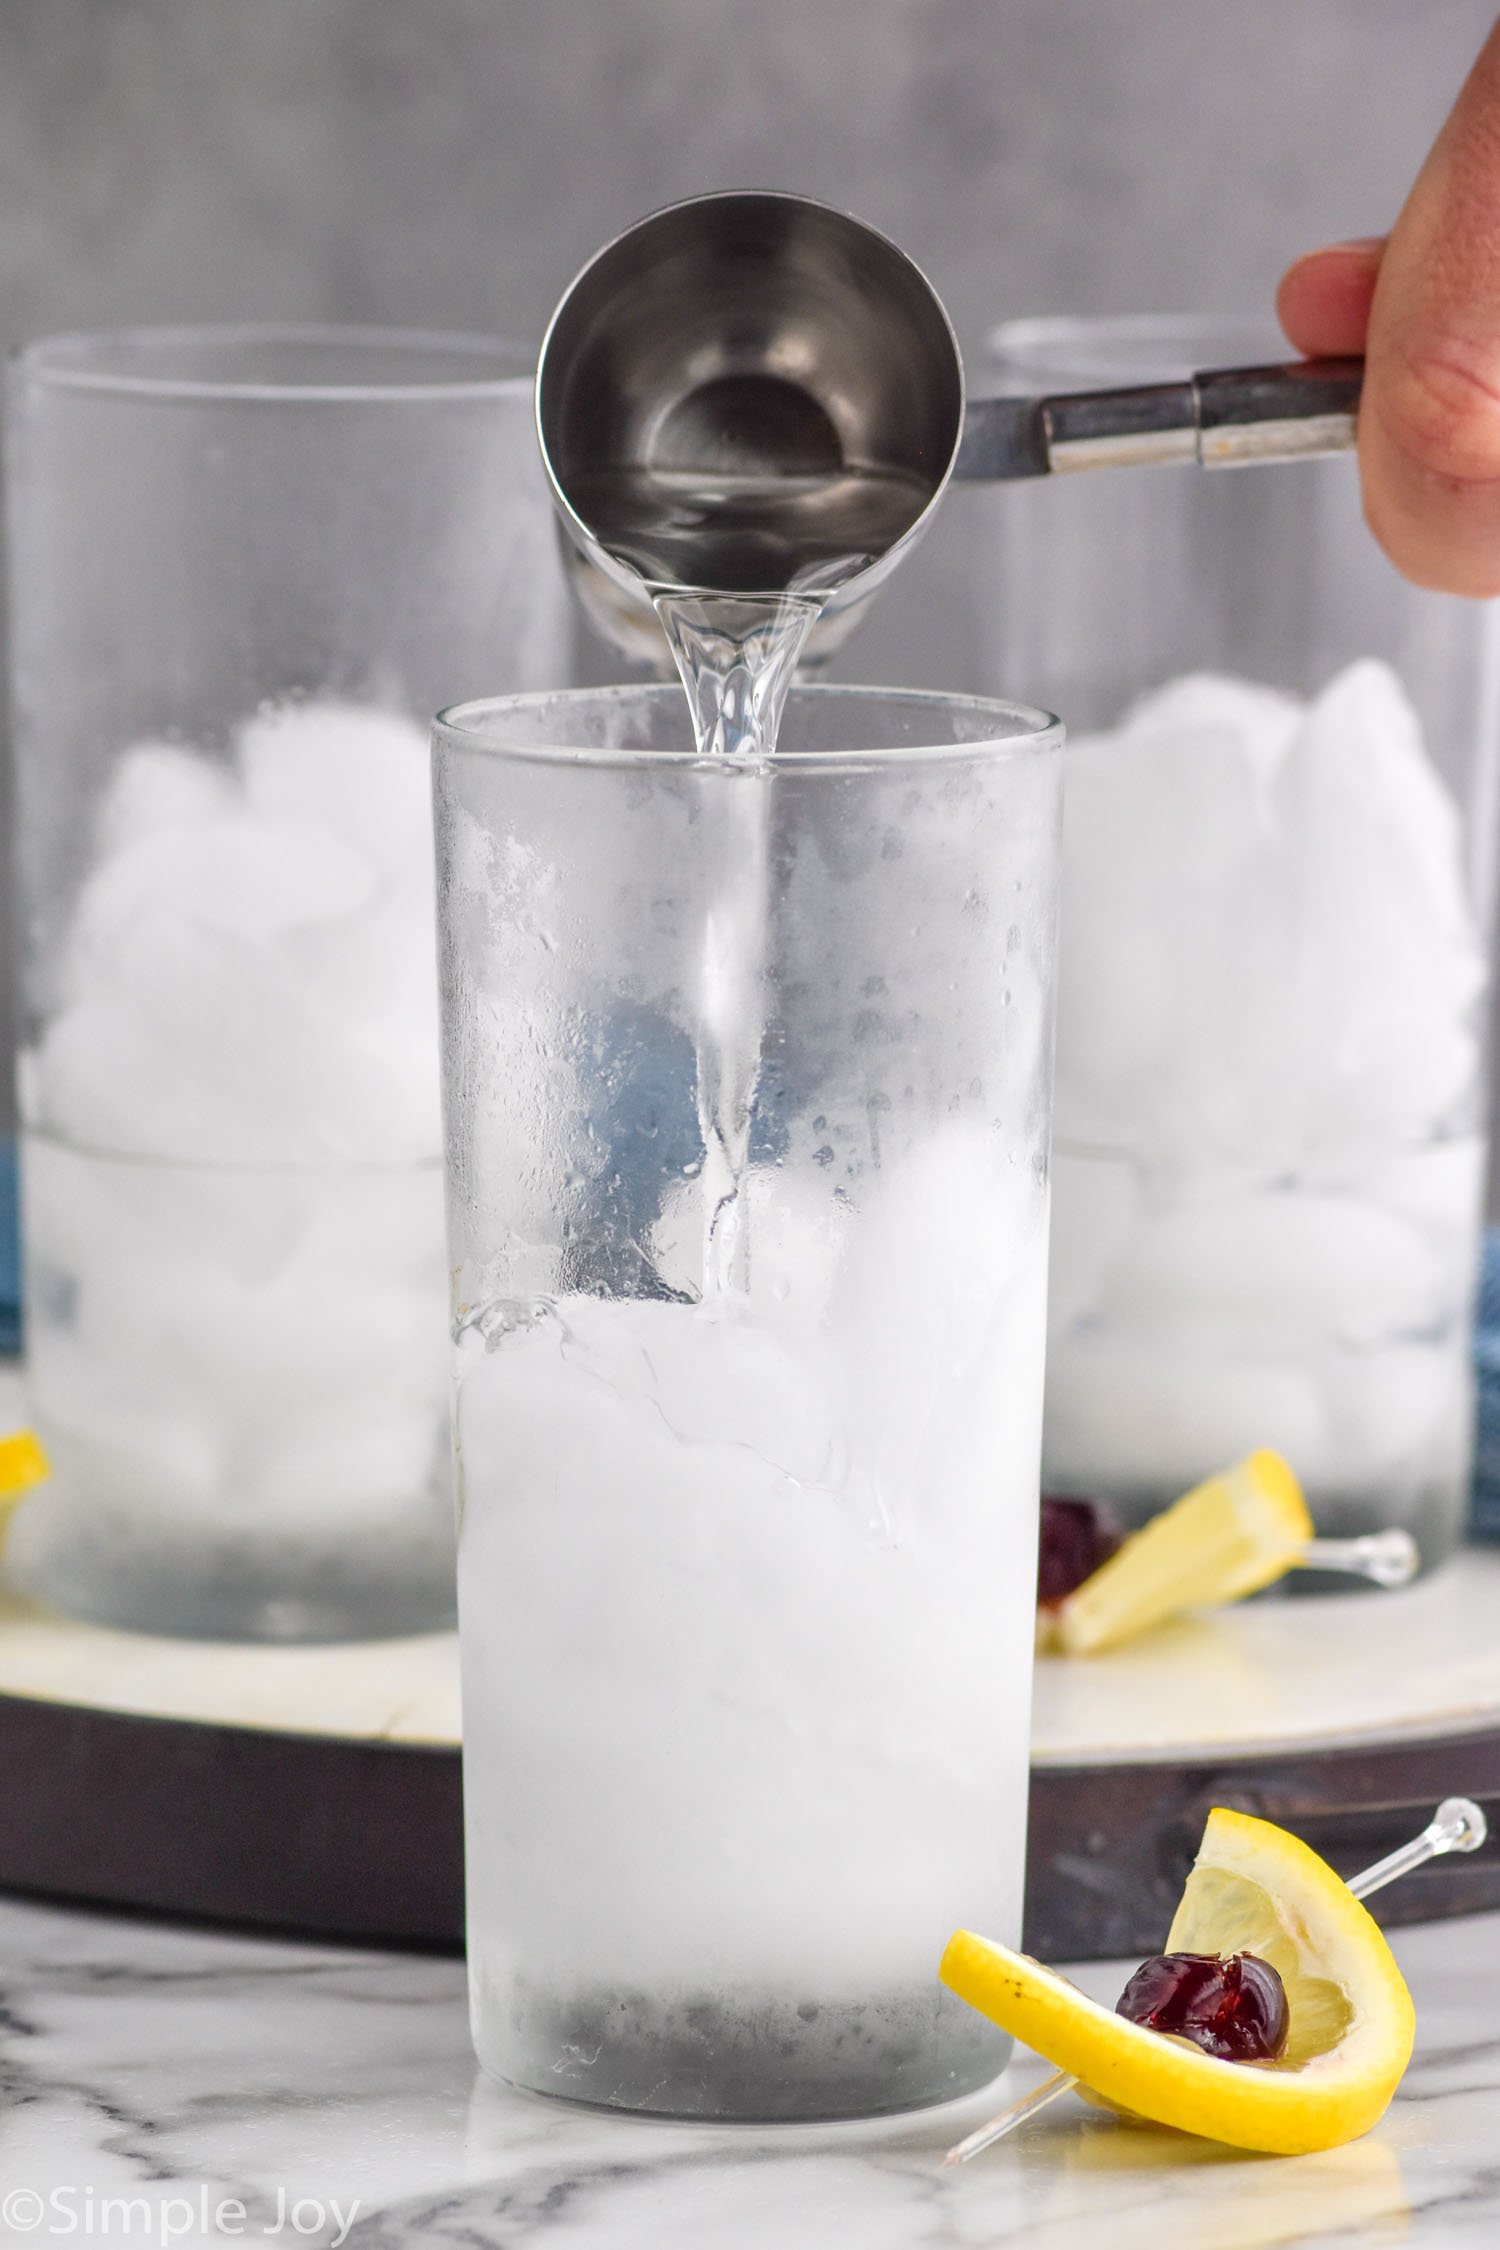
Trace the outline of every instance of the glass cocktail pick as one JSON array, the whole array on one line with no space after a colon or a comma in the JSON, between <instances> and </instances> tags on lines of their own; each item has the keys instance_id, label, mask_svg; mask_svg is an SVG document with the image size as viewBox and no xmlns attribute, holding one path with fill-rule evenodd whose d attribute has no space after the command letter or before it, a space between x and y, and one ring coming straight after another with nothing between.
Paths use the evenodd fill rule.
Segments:
<instances>
[{"instance_id":1,"label":"glass cocktail pick","mask_svg":"<svg viewBox=\"0 0 1500 2250\"><path fill-rule=\"evenodd\" d=\"M1315 1538L1307 1541L1291 1567L1331 1571L1362 1577L1383 1589L1395 1589L1410 1583L1420 1567L1419 1551L1411 1534L1404 1529L1394 1528L1348 1539Z\"/></svg>"},{"instance_id":2,"label":"glass cocktail pick","mask_svg":"<svg viewBox=\"0 0 1500 2250\"><path fill-rule=\"evenodd\" d=\"M1456 1852L1471 1853L1485 1841L1489 1827L1480 1805L1464 1797L1443 1799L1428 1826L1416 1837L1349 1879L1348 1888L1357 1899L1364 1899L1434 1859ZM1067 2072L1055 2072L950 2148L942 2161L948 2168L964 2164L1019 2128L1078 2084L1077 2078Z\"/></svg>"}]
</instances>

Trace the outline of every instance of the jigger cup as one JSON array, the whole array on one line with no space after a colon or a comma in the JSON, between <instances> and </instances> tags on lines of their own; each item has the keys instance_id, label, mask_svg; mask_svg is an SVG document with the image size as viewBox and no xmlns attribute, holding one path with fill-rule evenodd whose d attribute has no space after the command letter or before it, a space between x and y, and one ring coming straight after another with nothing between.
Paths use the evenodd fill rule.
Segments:
<instances>
[{"instance_id":1,"label":"jigger cup","mask_svg":"<svg viewBox=\"0 0 1500 2250\"><path fill-rule=\"evenodd\" d=\"M680 202L643 219L597 253L564 294L543 341L537 376L537 425L579 600L604 633L633 654L656 654L661 642L641 581L654 573L622 558L612 534L620 478L688 481L710 496L707 509L688 518L693 560L676 581L704 591L782 593L797 573L806 489L851 471L883 482L900 499L873 552L843 583L813 589L829 596L810 644L825 653L840 640L925 529L954 464L964 419L964 383L957 342L940 299L915 263L874 228L805 197L774 193L723 193ZM758 485L758 522L719 526L712 495Z\"/></svg>"}]
</instances>

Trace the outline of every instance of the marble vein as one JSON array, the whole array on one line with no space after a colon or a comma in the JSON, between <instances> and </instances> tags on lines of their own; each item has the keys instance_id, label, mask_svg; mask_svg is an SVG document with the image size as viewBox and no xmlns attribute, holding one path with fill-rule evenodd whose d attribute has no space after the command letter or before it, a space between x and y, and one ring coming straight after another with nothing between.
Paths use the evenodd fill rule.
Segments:
<instances>
[{"instance_id":1,"label":"marble vein","mask_svg":"<svg viewBox=\"0 0 1500 2250\"><path fill-rule=\"evenodd\" d=\"M955 2176L936 2169L942 2148L991 2104L993 2094L940 2113L835 2128L719 2129L598 2115L510 2093L479 2078L468 2050L461 1965L447 1958L379 1954L208 1932L13 1901L0 1903L0 2244L45 2243L71 2232L96 2244L125 2239L117 2206L137 2199L133 2238L220 2250L219 2205L243 2206L245 2240L333 2245L345 2218L351 2250L834 2250L1058 2250L1106 2239L1111 2250L1256 2250L1409 2244L1454 2250L1500 2242L1500 1914L1398 1933L1396 1942L1418 1998L1419 2047L1402 2094L1378 2132L1347 2149L1293 2161L1259 2160L1117 2125L1071 2104L1049 2113L1027 2137ZM1111 1998L1124 1977L1117 1964L1077 1971L1087 1989ZM1038 2068L1024 2057L1010 2074L1018 2089ZM9 2214L15 2192L44 2200Z\"/></svg>"}]
</instances>

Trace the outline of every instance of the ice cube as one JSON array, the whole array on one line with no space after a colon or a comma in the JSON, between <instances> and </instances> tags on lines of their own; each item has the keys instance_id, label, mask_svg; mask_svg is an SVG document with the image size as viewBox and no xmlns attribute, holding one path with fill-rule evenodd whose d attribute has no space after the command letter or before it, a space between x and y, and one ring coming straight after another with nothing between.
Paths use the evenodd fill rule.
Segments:
<instances>
[{"instance_id":1,"label":"ice cube","mask_svg":"<svg viewBox=\"0 0 1500 2250\"><path fill-rule=\"evenodd\" d=\"M1303 717L1299 699L1280 690L1225 674L1197 672L1183 675L1141 698L1128 712L1119 732L1130 742L1144 744L1152 754L1167 742L1186 747L1189 758L1201 755L1207 746L1210 756L1244 766L1261 785L1272 784Z\"/></svg>"},{"instance_id":2,"label":"ice cube","mask_svg":"<svg viewBox=\"0 0 1500 2250\"><path fill-rule=\"evenodd\" d=\"M96 1148L207 1161L276 1162L429 1154L432 1141L409 1151L388 1133L388 1073L316 1009L317 994L269 949L245 945L163 914L145 913L122 940L109 971L95 978L90 995L63 1009L46 1028L28 1075L31 1121Z\"/></svg>"},{"instance_id":3,"label":"ice cube","mask_svg":"<svg viewBox=\"0 0 1500 2250\"><path fill-rule=\"evenodd\" d=\"M1059 1335L1097 1307L1112 1265L1131 1238L1138 1218L1143 1183L1131 1158L1054 1146L1051 1162L1052 1205L1048 1317L1049 1333Z\"/></svg>"},{"instance_id":4,"label":"ice cube","mask_svg":"<svg viewBox=\"0 0 1500 2250\"><path fill-rule=\"evenodd\" d=\"M1068 753L1056 1115L1060 1136L1147 1152L1178 1168L1216 1164L1285 1171L1332 1147L1421 1135L1473 1111L1477 1065L1475 1009L1485 970L1464 878L1455 810L1425 752L1415 717L1389 667L1367 660L1342 672L1303 714L1292 700L1227 680L1187 678L1142 704L1114 734L1080 740Z\"/></svg>"},{"instance_id":5,"label":"ice cube","mask_svg":"<svg viewBox=\"0 0 1500 2250\"><path fill-rule=\"evenodd\" d=\"M66 1493L107 1494L113 1502L134 1500L151 1511L185 1509L200 1523L223 1487L228 1433L193 1402L170 1390L142 1388L113 1354L95 1352L70 1330L34 1316L28 1319L27 1380L29 1404L42 1429L60 1488ZM36 1526L43 1545L48 1537L44 1521Z\"/></svg>"},{"instance_id":6,"label":"ice cube","mask_svg":"<svg viewBox=\"0 0 1500 2250\"><path fill-rule=\"evenodd\" d=\"M1274 813L1292 870L1298 930L1298 979L1286 1002L1299 1010L1309 1141L1336 1145L1427 1136L1454 1117L1467 1123L1477 1100L1478 1008L1487 966L1467 893L1456 809L1425 751L1416 717L1390 667L1372 660L1349 666L1312 705L1274 786Z\"/></svg>"},{"instance_id":7,"label":"ice cube","mask_svg":"<svg viewBox=\"0 0 1500 2250\"><path fill-rule=\"evenodd\" d=\"M280 827L317 840L334 840L356 852L389 878L430 887L432 876L432 827L429 746L426 731L398 713L324 699L304 704L286 703L264 712L244 726L239 739L239 760L249 809Z\"/></svg>"},{"instance_id":8,"label":"ice cube","mask_svg":"<svg viewBox=\"0 0 1500 2250\"><path fill-rule=\"evenodd\" d=\"M1079 739L1067 752L1057 1053L1057 1127L1060 1137L1116 1147L1238 1147L1249 1129L1240 1088L1257 1087L1255 1131L1263 1135L1287 1072L1276 1067L1278 1028L1265 985L1281 976L1285 941L1267 879L1268 790L1296 725L1297 705L1266 690L1206 675L1186 678L1143 703L1114 734Z\"/></svg>"},{"instance_id":9,"label":"ice cube","mask_svg":"<svg viewBox=\"0 0 1500 2250\"><path fill-rule=\"evenodd\" d=\"M372 1509L411 1503L443 1483L448 1471L448 1426L440 1398L423 1408L394 1411L384 1394L375 1390L362 1397L341 1399L332 1413L282 1417L267 1425L242 1476L246 1502L258 1515L317 1522L329 1529L369 1522Z\"/></svg>"},{"instance_id":10,"label":"ice cube","mask_svg":"<svg viewBox=\"0 0 1500 2250\"><path fill-rule=\"evenodd\" d=\"M165 830L197 827L233 811L237 797L230 772L197 751L165 743L141 743L124 752L100 806L96 839L101 857L113 857L143 839Z\"/></svg>"},{"instance_id":11,"label":"ice cube","mask_svg":"<svg viewBox=\"0 0 1500 2250\"><path fill-rule=\"evenodd\" d=\"M295 1537L330 1515L403 1541L436 1507L446 1388L446 1263L443 1246L430 812L422 730L383 714L312 705L254 721L235 771L168 744L140 744L125 755L100 815L97 857L78 895L62 957L61 1000L23 1064L23 1100L32 1135L26 1177L34 1396L61 1478L101 1527L113 1507L124 1552L175 1523L200 1540L215 1520L235 1539Z\"/></svg>"},{"instance_id":12,"label":"ice cube","mask_svg":"<svg viewBox=\"0 0 1500 2250\"><path fill-rule=\"evenodd\" d=\"M95 1146L193 1158L275 1162L343 1157L375 1162L432 1157L440 1146L438 1039L428 805L414 831L410 798L396 813L406 872L398 881L330 829L248 809L224 773L171 747L143 745L126 758L102 828L105 852L83 885L63 956L62 1001L25 1068L28 1117ZM367 727L336 707L330 721L336 762L366 736L394 751L386 766L419 757L420 731L375 713ZM307 753L321 707L308 707L284 727L258 720L261 736ZM367 778L366 799L392 786L378 754Z\"/></svg>"},{"instance_id":13,"label":"ice cube","mask_svg":"<svg viewBox=\"0 0 1500 2250\"><path fill-rule=\"evenodd\" d=\"M147 912L192 932L205 931L263 946L306 926L358 913L374 896L374 877L366 864L334 837L320 839L281 829L236 809L207 819L143 835L100 863L80 894L67 952L66 988L86 992L93 978L110 974L114 950Z\"/></svg>"},{"instance_id":14,"label":"ice cube","mask_svg":"<svg viewBox=\"0 0 1500 2250\"><path fill-rule=\"evenodd\" d=\"M476 1821L493 1819L493 1780L503 1778L507 1838L543 1821L559 1847L540 1861L501 1842L512 1910L551 1956L587 1928L591 1953L625 1984L653 1973L666 1947L676 1975L723 1976L728 1931L736 1961L787 1963L788 1931L821 1977L866 1994L876 1962L889 1975L893 1901L900 1899L917 1931L938 1918L937 1895L996 1864L1000 1831L971 1817L995 1771L997 1718L1015 1715L1007 1755L1022 1763L1030 1628L997 1633L997 1610L1029 1582L1012 1564L1027 1500L968 1479L969 1536L898 1548L839 1490L787 1476L787 1462L823 1455L836 1399L775 1331L685 1306L567 1299L468 1357L458 1388L457 1426L464 1488L460 1599L500 1627L465 1639L465 1701L474 1723ZM915 1789L916 1803L893 1858L888 1838L893 1791ZM607 1890L590 1836L614 1839ZM852 1864L879 1872L849 1889ZM655 1912L637 1911L648 1873ZM904 1512L918 1522L926 1486Z\"/></svg>"},{"instance_id":15,"label":"ice cube","mask_svg":"<svg viewBox=\"0 0 1500 2250\"><path fill-rule=\"evenodd\" d=\"M792 1157L787 1163L753 1167L747 1183L747 1229L750 1248L750 1288L753 1299L774 1309L772 1316L792 1327L804 1323L815 1330L826 1319L848 1245L853 1215L850 1205L821 1174Z\"/></svg>"},{"instance_id":16,"label":"ice cube","mask_svg":"<svg viewBox=\"0 0 1500 2250\"><path fill-rule=\"evenodd\" d=\"M1123 1335L1153 1340L1165 1350L1174 1338L1190 1339L1193 1348L1265 1359L1283 1354L1291 1364L1326 1344L1365 1344L1428 1331L1442 1318L1444 1273L1421 1235L1397 1216L1349 1198L1295 1189L1183 1203L1150 1212L1116 1259L1102 1297L1100 1319Z\"/></svg>"},{"instance_id":17,"label":"ice cube","mask_svg":"<svg viewBox=\"0 0 1500 2250\"><path fill-rule=\"evenodd\" d=\"M789 1353L776 1335L734 1311L714 1316L701 1309L645 1301L617 1303L574 1298L562 1315L565 1333L561 1356L581 1396L594 1393L645 1413L661 1427L663 1440L680 1448L712 1447L753 1456L761 1466L797 1484L838 1483L843 1473L842 1439L828 1405L828 1384L814 1360Z\"/></svg>"},{"instance_id":18,"label":"ice cube","mask_svg":"<svg viewBox=\"0 0 1500 2250\"><path fill-rule=\"evenodd\" d=\"M143 1256L124 1258L96 1253L73 1269L72 1322L80 1348L127 1380L139 1396L177 1402L223 1428L272 1430L286 1417L378 1396L386 1413L442 1400L446 1365L444 1278L438 1261L426 1287L365 1271L356 1277L336 1270L318 1256L315 1236L304 1235L281 1267L265 1279L244 1281L207 1244L160 1233Z\"/></svg>"},{"instance_id":19,"label":"ice cube","mask_svg":"<svg viewBox=\"0 0 1500 2250\"><path fill-rule=\"evenodd\" d=\"M1328 1354L1319 1367L1330 1425L1332 1491L1352 1494L1368 1507L1368 1493L1389 1494L1397 1506L1403 1496L1462 1481L1473 1418L1471 1379L1460 1332L1451 1329L1426 1341L1394 1341L1375 1349Z\"/></svg>"},{"instance_id":20,"label":"ice cube","mask_svg":"<svg viewBox=\"0 0 1500 2250\"><path fill-rule=\"evenodd\" d=\"M286 1263L327 1194L320 1174L279 1167L251 1168L154 1164L82 1153L33 1136L23 1150L24 1231L34 1276L52 1276L67 1293L100 1264L126 1271L180 1255L180 1249L252 1287L270 1280ZM403 1191L399 1178L383 1199L399 1206Z\"/></svg>"},{"instance_id":21,"label":"ice cube","mask_svg":"<svg viewBox=\"0 0 1500 2250\"><path fill-rule=\"evenodd\" d=\"M1002 1394L1026 1400L1028 1355L1041 1353L1044 1333L1047 1196L1043 1183L999 1135L976 1126L950 1124L863 1180L831 1303L829 1325L846 1343L841 1358L849 1425L870 1434L863 1455L871 1465L870 1514L896 1538L909 1538L952 1498L959 1508L969 1505L962 1474L945 1463L982 1460L997 1483L1011 1481L1000 1462L1016 1463L1022 1489L1035 1469L1035 1431L1014 1415L996 1423L996 1401ZM975 1384L980 1390L979 1423L972 1421ZM923 1496L915 1523L910 1512L916 1494ZM945 1480L961 1489L945 1496Z\"/></svg>"},{"instance_id":22,"label":"ice cube","mask_svg":"<svg viewBox=\"0 0 1500 2250\"><path fill-rule=\"evenodd\" d=\"M1119 1328L1075 1330L1050 1349L1047 1368L1043 1482L1054 1490L1128 1497L1139 1493L1161 1506L1215 1470L1259 1446L1285 1453L1305 1483L1318 1483L1334 1465L1324 1399L1316 1374L1288 1360L1263 1360L1198 1352L1181 1325L1173 1334L1137 1337Z\"/></svg>"},{"instance_id":23,"label":"ice cube","mask_svg":"<svg viewBox=\"0 0 1500 2250\"><path fill-rule=\"evenodd\" d=\"M1370 1150L1362 1146L1327 1152L1323 1166L1309 1169L1309 1184L1348 1197L1396 1217L1415 1230L1427 1244L1440 1280L1439 1293L1444 1317L1467 1318L1472 1302L1479 1247L1479 1222L1483 1210L1486 1149L1482 1134L1468 1133L1422 1145Z\"/></svg>"},{"instance_id":24,"label":"ice cube","mask_svg":"<svg viewBox=\"0 0 1500 2250\"><path fill-rule=\"evenodd\" d=\"M1363 1474L1374 1480L1438 1443L1437 1392L1452 1380L1455 1328L1470 1281L1477 1188L1473 1117L1479 1093L1476 1010L1484 973L1454 809L1394 673L1364 661L1341 672L1309 707L1223 680L1183 680L1140 706L1114 734L1077 743L1069 754L1058 1066L1058 1135L1100 1152L1056 1168L1057 1309L1047 1402L1049 1476L1162 1496L1250 1445L1279 1444L1311 1487L1335 1493ZM1090 1169L1110 1160L1137 1165L1145 1199L1125 1234Z\"/></svg>"}]
</instances>

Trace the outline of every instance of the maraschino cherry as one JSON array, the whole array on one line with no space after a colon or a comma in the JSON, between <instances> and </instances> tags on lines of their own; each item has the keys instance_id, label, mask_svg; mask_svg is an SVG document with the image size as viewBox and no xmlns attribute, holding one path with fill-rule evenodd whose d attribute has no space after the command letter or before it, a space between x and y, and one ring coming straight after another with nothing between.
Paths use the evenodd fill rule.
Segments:
<instances>
[{"instance_id":1,"label":"maraschino cherry","mask_svg":"<svg viewBox=\"0 0 1500 2250\"><path fill-rule=\"evenodd\" d=\"M1287 2000L1281 1977L1272 1965L1248 1951L1225 1956L1181 1952L1152 1957L1133 1973L1118 2003L1116 2012L1155 2031L1184 2038L1219 2060L1244 2063L1276 2060L1286 2049L1289 2020Z\"/></svg>"},{"instance_id":2,"label":"maraschino cherry","mask_svg":"<svg viewBox=\"0 0 1500 2250\"><path fill-rule=\"evenodd\" d=\"M1043 1609L1059 1604L1120 1548L1124 1535L1123 1528L1108 1504L1094 1499L1044 1494L1041 1500L1041 1521L1038 1602Z\"/></svg>"}]
</instances>

